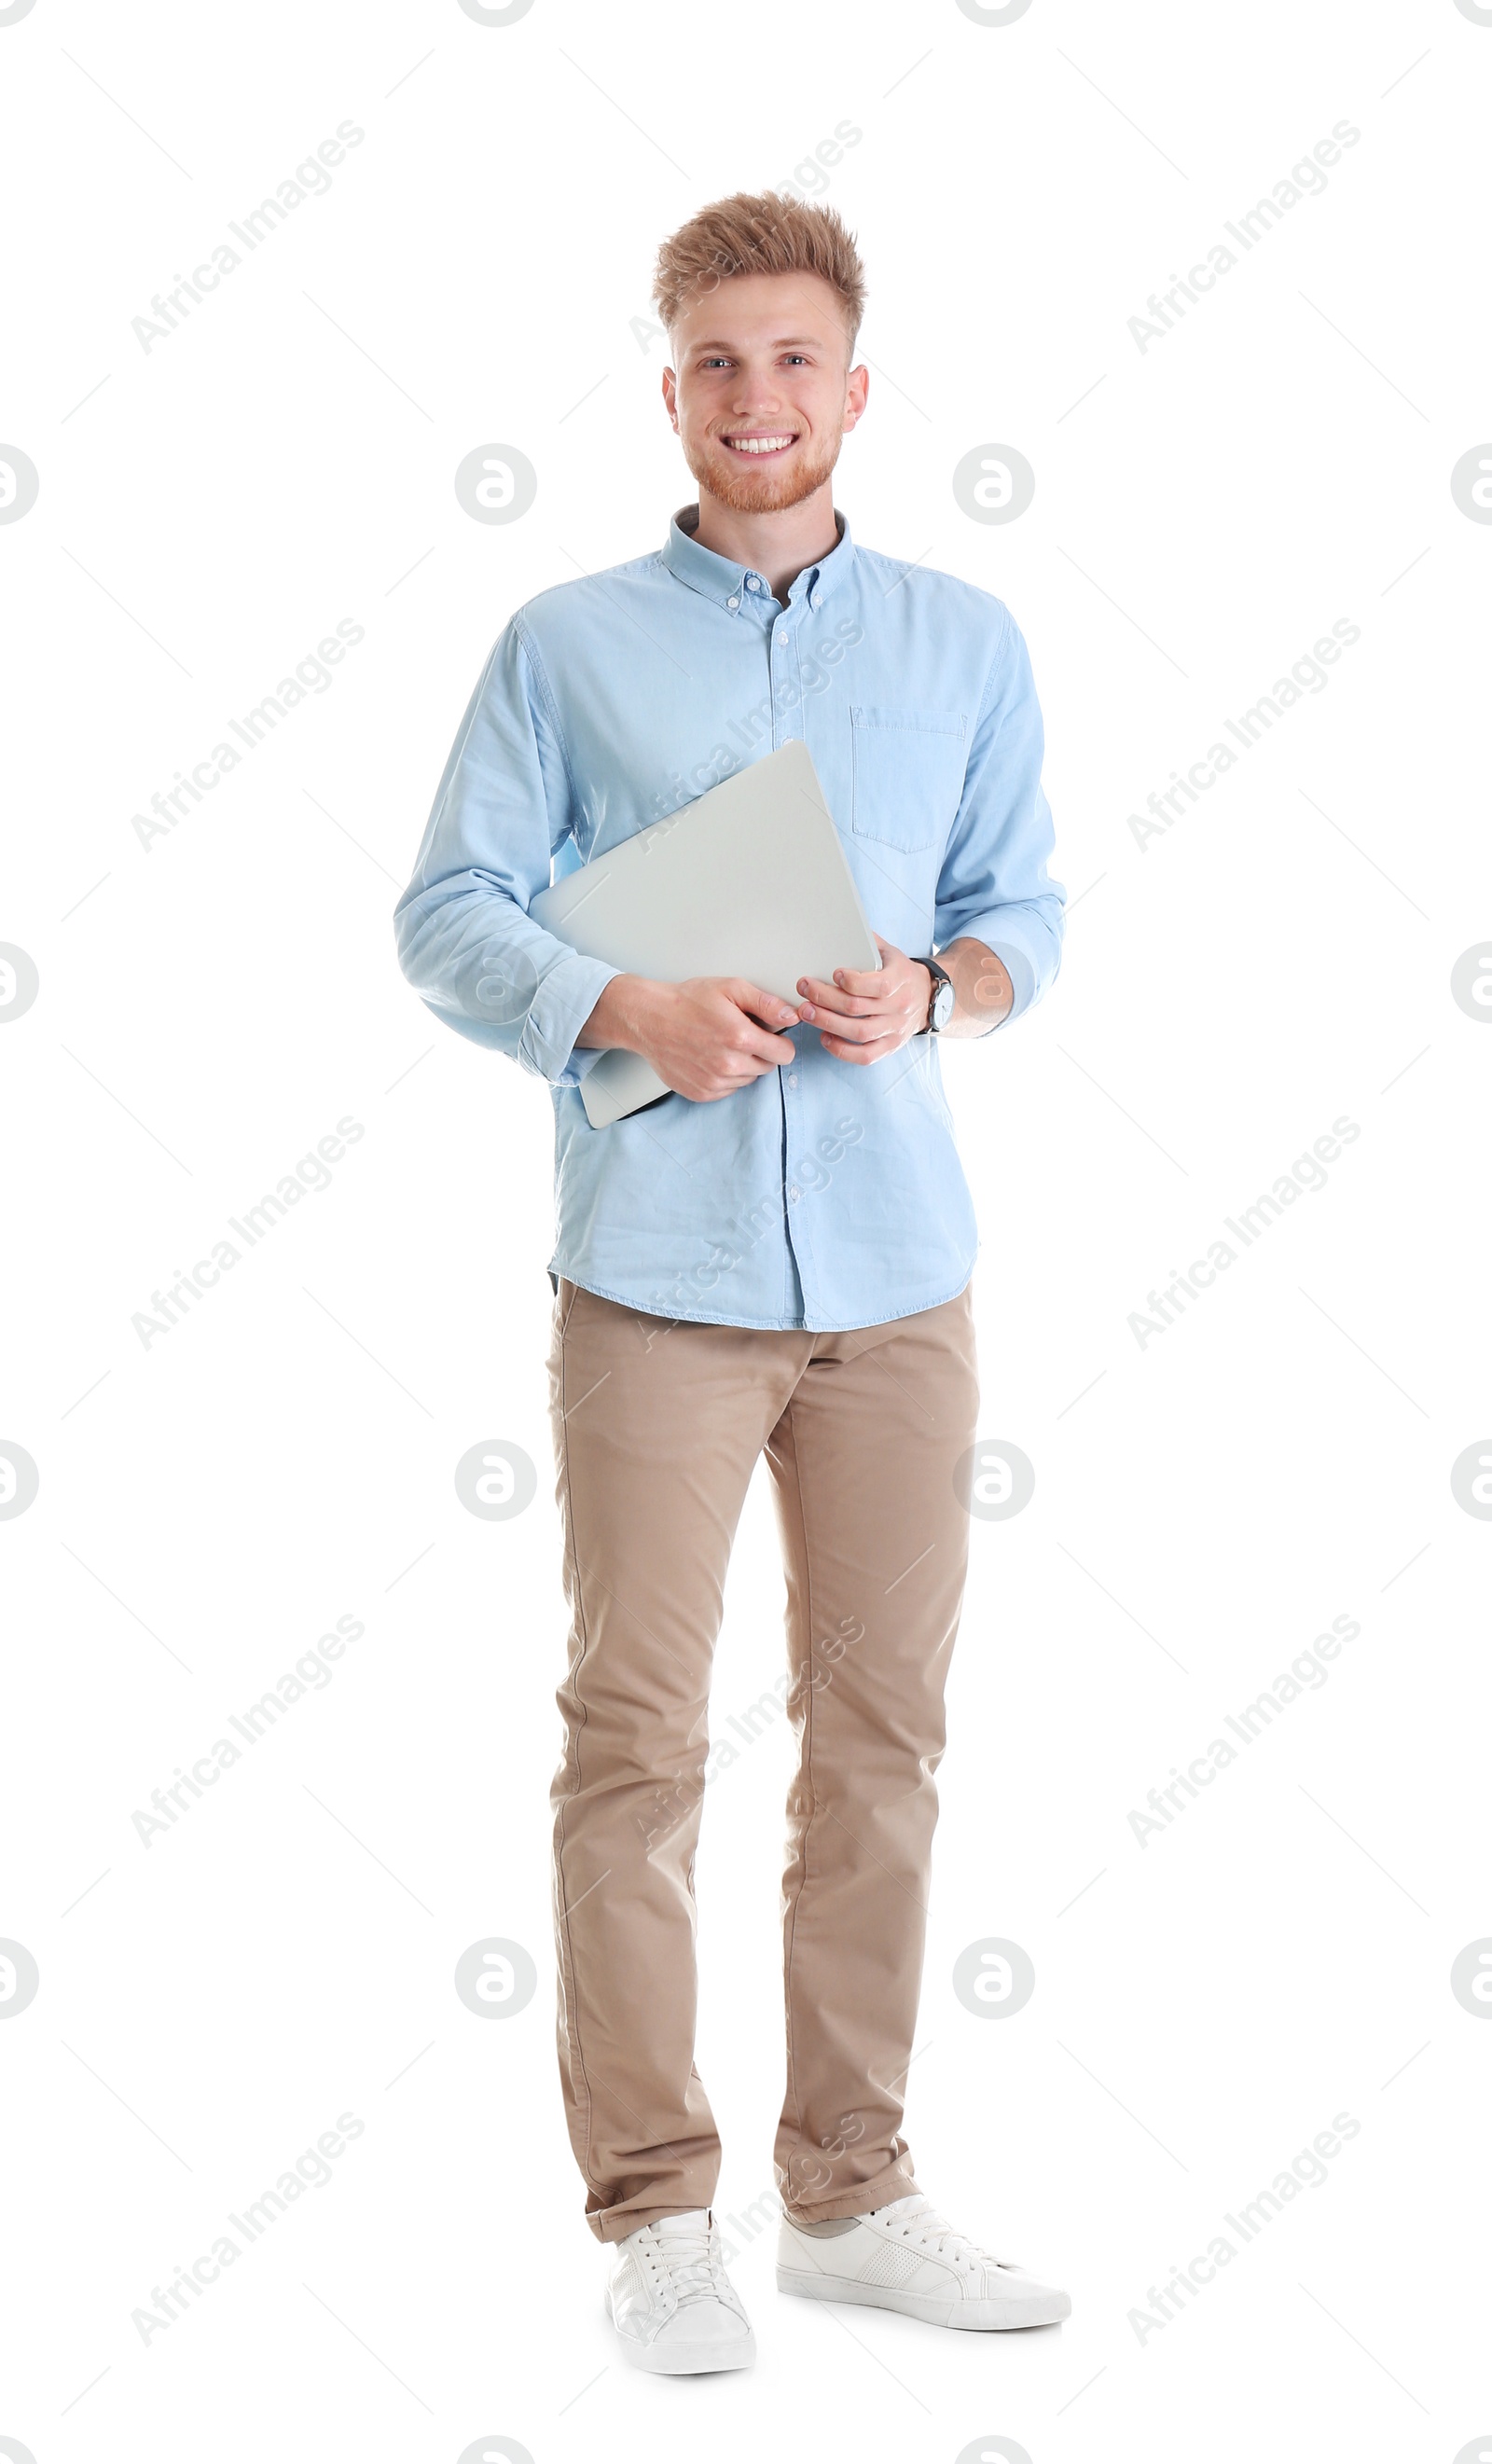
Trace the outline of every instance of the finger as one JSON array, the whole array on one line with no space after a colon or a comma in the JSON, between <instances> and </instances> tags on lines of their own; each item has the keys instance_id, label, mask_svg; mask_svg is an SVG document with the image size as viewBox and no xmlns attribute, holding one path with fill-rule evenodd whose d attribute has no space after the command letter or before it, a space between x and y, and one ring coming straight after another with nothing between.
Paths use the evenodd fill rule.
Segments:
<instances>
[{"instance_id":1,"label":"finger","mask_svg":"<svg viewBox=\"0 0 1492 2464\"><path fill-rule=\"evenodd\" d=\"M821 1031L821 1045L835 1058L864 1066L885 1057L900 1047L901 1039L894 1035L880 1035L867 1042L854 1042L844 1036Z\"/></svg>"},{"instance_id":2,"label":"finger","mask_svg":"<svg viewBox=\"0 0 1492 2464\"><path fill-rule=\"evenodd\" d=\"M797 1048L788 1039L771 1034L749 1021L742 1041L732 1048L724 1066L732 1069L739 1063L748 1065L751 1075L760 1074L767 1069L790 1064L797 1058Z\"/></svg>"},{"instance_id":3,"label":"finger","mask_svg":"<svg viewBox=\"0 0 1492 2464\"><path fill-rule=\"evenodd\" d=\"M872 931L872 937L876 944L880 962L878 970L858 971L874 981L888 970L908 963L906 954ZM840 970L836 974L843 974L847 971Z\"/></svg>"},{"instance_id":4,"label":"finger","mask_svg":"<svg viewBox=\"0 0 1492 2464\"><path fill-rule=\"evenodd\" d=\"M901 953L875 935L882 957L881 966L871 969L835 968L832 978L836 985L862 997L880 999L887 998L896 986L906 982L911 962Z\"/></svg>"},{"instance_id":5,"label":"finger","mask_svg":"<svg viewBox=\"0 0 1492 2464\"><path fill-rule=\"evenodd\" d=\"M800 1005L800 1016L810 1020L817 1011L845 1017L869 1015L872 1011L884 1014L884 1004L845 992L834 984L805 978L802 982L810 987Z\"/></svg>"},{"instance_id":6,"label":"finger","mask_svg":"<svg viewBox=\"0 0 1492 2464\"><path fill-rule=\"evenodd\" d=\"M746 1014L757 1019L769 1027L782 1028L799 1023L799 1009L781 998L763 990L747 979L734 979L726 980L723 988L732 1001Z\"/></svg>"},{"instance_id":7,"label":"finger","mask_svg":"<svg viewBox=\"0 0 1492 2464\"><path fill-rule=\"evenodd\" d=\"M905 975L887 969L879 971L836 970L834 981L837 988L858 999L883 1002L906 984Z\"/></svg>"},{"instance_id":8,"label":"finger","mask_svg":"<svg viewBox=\"0 0 1492 2464\"><path fill-rule=\"evenodd\" d=\"M827 1032L842 1040L861 1045L876 1042L898 1032L901 1023L899 1018L889 1018L883 1011L870 1016L835 1015L825 1010L815 1014L814 1023L819 1025L821 1032Z\"/></svg>"},{"instance_id":9,"label":"finger","mask_svg":"<svg viewBox=\"0 0 1492 2464\"><path fill-rule=\"evenodd\" d=\"M839 989L831 980L804 977L799 979L797 987L801 1000L801 1006L810 1006L816 1003L825 1006L839 1007L841 1003Z\"/></svg>"}]
</instances>

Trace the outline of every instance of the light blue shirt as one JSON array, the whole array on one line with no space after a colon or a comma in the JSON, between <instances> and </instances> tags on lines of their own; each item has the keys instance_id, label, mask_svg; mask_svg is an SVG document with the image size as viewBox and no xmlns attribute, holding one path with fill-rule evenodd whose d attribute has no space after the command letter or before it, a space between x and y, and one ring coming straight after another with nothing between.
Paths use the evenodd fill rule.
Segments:
<instances>
[{"instance_id":1,"label":"light blue shirt","mask_svg":"<svg viewBox=\"0 0 1492 2464\"><path fill-rule=\"evenodd\" d=\"M675 517L663 550L541 593L516 612L489 657L450 756L395 932L403 971L437 1017L550 1083L555 1107L557 1237L550 1271L646 1313L768 1329L843 1330L903 1316L955 1297L973 1270L977 1230L940 1080L937 1038L925 1034L868 1067L830 1058L812 1024L790 1029L798 1059L709 1104L673 1095L604 1129L590 1127L578 1088L598 1056L575 1041L614 968L576 954L528 917L529 902L552 880L690 803L714 783L797 737L808 745L872 929L914 957L970 935L998 952L1015 986L1012 1020L1040 998L1059 967L1064 893L1045 873L1054 835L1041 779L1043 733L1024 641L1001 602L961 580L856 547L842 515L838 546L797 577L782 606L762 575L701 546L692 506Z\"/></svg>"}]
</instances>

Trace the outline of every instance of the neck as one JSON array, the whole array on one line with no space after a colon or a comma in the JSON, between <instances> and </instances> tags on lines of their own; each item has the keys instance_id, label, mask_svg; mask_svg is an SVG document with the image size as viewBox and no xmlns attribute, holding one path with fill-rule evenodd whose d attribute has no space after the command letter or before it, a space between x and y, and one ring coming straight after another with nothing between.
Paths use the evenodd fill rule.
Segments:
<instances>
[{"instance_id":1,"label":"neck","mask_svg":"<svg viewBox=\"0 0 1492 2464\"><path fill-rule=\"evenodd\" d=\"M733 511L701 486L695 537L700 544L734 562L739 562L763 575L776 598L784 601L794 581L806 566L822 561L839 542L830 484L828 480L794 506L779 511L754 513Z\"/></svg>"}]
</instances>

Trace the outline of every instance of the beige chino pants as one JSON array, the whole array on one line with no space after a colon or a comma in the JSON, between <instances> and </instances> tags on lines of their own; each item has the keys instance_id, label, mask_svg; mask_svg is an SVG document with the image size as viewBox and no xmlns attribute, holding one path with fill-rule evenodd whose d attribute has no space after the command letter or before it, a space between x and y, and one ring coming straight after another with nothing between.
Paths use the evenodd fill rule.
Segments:
<instances>
[{"instance_id":1,"label":"beige chino pants","mask_svg":"<svg viewBox=\"0 0 1492 2464\"><path fill-rule=\"evenodd\" d=\"M900 2124L919 1992L945 1683L964 1587L969 1527L954 1470L975 1439L977 1392L971 1292L911 1316L839 1333L753 1330L647 1316L560 1280L549 1367L571 1633L568 1674L558 1694L567 1740L553 1790L560 2057L567 2120L596 2237L611 2243L660 2216L712 2204L721 2150L695 2062L694 1865L708 1744L709 1685L730 1551L755 1463L765 1450L775 1488L787 1580L788 1710L801 1755L789 1800L783 1899L787 2076L774 2161L784 2208L804 2222L861 2213L916 2188Z\"/></svg>"}]
</instances>

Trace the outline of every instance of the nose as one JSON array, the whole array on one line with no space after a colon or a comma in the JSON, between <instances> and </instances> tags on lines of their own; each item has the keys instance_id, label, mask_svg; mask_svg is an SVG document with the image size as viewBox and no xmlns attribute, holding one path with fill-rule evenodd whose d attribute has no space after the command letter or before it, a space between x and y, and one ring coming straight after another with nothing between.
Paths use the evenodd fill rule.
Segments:
<instances>
[{"instance_id":1,"label":"nose","mask_svg":"<svg viewBox=\"0 0 1492 2464\"><path fill-rule=\"evenodd\" d=\"M782 397L774 378L758 372L753 375L742 374L733 391L732 409L735 417L757 419L776 415L782 408Z\"/></svg>"}]
</instances>

